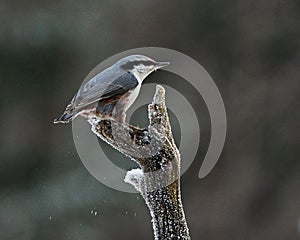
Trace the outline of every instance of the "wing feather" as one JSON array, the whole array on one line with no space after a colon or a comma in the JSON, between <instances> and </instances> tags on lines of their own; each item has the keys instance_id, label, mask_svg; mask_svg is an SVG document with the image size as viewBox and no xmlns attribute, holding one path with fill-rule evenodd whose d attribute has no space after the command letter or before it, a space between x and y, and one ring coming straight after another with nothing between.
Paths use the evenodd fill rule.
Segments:
<instances>
[{"instance_id":1,"label":"wing feather","mask_svg":"<svg viewBox=\"0 0 300 240\"><path fill-rule=\"evenodd\" d=\"M137 86L138 82L134 75L130 72L109 74L109 73L104 71L97 75L80 88L74 98L72 105L73 110L77 109L81 109L97 101L114 96L123 94L131 90ZM112 79L104 79L105 75Z\"/></svg>"}]
</instances>

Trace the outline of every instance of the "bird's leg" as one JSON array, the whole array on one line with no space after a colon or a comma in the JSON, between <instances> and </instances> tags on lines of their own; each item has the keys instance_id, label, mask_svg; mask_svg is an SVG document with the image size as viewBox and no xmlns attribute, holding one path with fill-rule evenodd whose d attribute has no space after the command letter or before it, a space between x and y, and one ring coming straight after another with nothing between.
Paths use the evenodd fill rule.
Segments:
<instances>
[{"instance_id":1,"label":"bird's leg","mask_svg":"<svg viewBox=\"0 0 300 240\"><path fill-rule=\"evenodd\" d=\"M126 113L124 112L120 114L120 123L123 124L127 124L125 123L126 119Z\"/></svg>"},{"instance_id":2,"label":"bird's leg","mask_svg":"<svg viewBox=\"0 0 300 240\"><path fill-rule=\"evenodd\" d=\"M118 112L118 114L113 114L109 117L105 118L101 118L99 112L98 114L95 110L93 117L94 118L99 118L101 121L103 127L106 126L104 129L108 129L112 128L107 126L110 125L111 127L111 121L118 123L119 125L124 127L125 130L126 128L131 137L132 143L140 145L145 145L150 144L151 139L148 133L148 130L144 128L139 128L135 126L130 125L130 124L125 122L126 117L126 113L124 112ZM87 118L91 118L91 116L84 116Z\"/></svg>"}]
</instances>

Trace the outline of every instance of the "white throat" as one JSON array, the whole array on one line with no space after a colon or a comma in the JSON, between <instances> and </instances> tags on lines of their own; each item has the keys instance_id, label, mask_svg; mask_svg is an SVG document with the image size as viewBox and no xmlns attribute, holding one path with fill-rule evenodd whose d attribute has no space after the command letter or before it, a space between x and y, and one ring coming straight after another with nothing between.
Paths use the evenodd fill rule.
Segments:
<instances>
[{"instance_id":1,"label":"white throat","mask_svg":"<svg viewBox=\"0 0 300 240\"><path fill-rule=\"evenodd\" d=\"M135 76L135 77L139 82L140 85L146 77L152 72L150 70L149 72L145 74L146 73L142 73L138 71L136 70L138 69L133 69L129 71Z\"/></svg>"}]
</instances>

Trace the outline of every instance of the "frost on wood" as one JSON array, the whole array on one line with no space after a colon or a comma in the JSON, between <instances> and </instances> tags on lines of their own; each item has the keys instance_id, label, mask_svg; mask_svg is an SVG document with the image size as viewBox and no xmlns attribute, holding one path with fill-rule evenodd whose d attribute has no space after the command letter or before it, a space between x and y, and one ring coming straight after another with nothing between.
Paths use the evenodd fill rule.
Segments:
<instances>
[{"instance_id":1,"label":"frost on wood","mask_svg":"<svg viewBox=\"0 0 300 240\"><path fill-rule=\"evenodd\" d=\"M129 171L128 171L126 175L124 180L125 182L130 184L134 186L137 191L141 192L142 190L140 184L141 183L143 178L144 178L144 174L142 170L140 169L133 169Z\"/></svg>"},{"instance_id":2,"label":"frost on wood","mask_svg":"<svg viewBox=\"0 0 300 240\"><path fill-rule=\"evenodd\" d=\"M163 87L158 85L152 102L148 107L148 116L150 124L147 129L141 129L130 125L117 123L111 120L101 120L89 119L89 122L92 126L92 130L96 135L116 149L139 164L140 169L134 169L128 172L124 180L128 183L132 184L142 195L150 211L153 227L155 239L190 239L189 232L186 221L181 200L180 185L180 155L174 141L165 103L165 91Z\"/></svg>"}]
</instances>

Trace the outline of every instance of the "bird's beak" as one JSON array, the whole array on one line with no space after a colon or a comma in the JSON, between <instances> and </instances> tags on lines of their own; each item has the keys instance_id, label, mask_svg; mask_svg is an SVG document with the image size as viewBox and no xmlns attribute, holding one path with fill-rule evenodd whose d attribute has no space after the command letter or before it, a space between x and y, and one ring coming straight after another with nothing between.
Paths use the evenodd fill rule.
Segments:
<instances>
[{"instance_id":1,"label":"bird's beak","mask_svg":"<svg viewBox=\"0 0 300 240\"><path fill-rule=\"evenodd\" d=\"M155 70L168 66L170 63L171 62L157 62L157 63L154 68L155 68Z\"/></svg>"}]
</instances>

